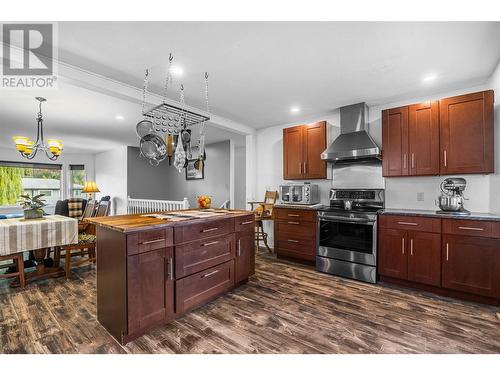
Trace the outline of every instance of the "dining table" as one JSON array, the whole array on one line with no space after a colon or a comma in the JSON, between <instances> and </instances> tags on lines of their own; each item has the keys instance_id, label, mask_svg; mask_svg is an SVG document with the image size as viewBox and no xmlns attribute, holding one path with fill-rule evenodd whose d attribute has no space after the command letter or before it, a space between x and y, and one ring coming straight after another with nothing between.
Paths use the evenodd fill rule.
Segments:
<instances>
[{"instance_id":1,"label":"dining table","mask_svg":"<svg viewBox=\"0 0 500 375\"><path fill-rule=\"evenodd\" d=\"M51 266L45 266L44 261L47 256L47 252L51 248L78 243L78 219L58 215L48 215L38 219L10 218L0 220L0 255L8 255L15 254L27 251L33 251L34 256L36 263L36 270L26 273L26 282L38 280L46 278L64 276L65 270L59 266L58 262Z\"/></svg>"}]
</instances>

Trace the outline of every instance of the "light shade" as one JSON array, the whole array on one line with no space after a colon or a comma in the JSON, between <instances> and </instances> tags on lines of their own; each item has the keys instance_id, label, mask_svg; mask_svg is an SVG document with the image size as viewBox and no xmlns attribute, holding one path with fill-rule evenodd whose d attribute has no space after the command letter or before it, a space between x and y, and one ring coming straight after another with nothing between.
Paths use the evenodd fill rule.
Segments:
<instances>
[{"instance_id":1,"label":"light shade","mask_svg":"<svg viewBox=\"0 0 500 375\"><path fill-rule=\"evenodd\" d=\"M12 137L12 138L15 143L17 151L24 152L26 149L27 144L29 140L29 138L28 137L20 136L16 136Z\"/></svg>"},{"instance_id":2,"label":"light shade","mask_svg":"<svg viewBox=\"0 0 500 375\"><path fill-rule=\"evenodd\" d=\"M91 193L100 192L100 191L97 186L95 181L84 181L84 186L82 190L83 193Z\"/></svg>"}]
</instances>

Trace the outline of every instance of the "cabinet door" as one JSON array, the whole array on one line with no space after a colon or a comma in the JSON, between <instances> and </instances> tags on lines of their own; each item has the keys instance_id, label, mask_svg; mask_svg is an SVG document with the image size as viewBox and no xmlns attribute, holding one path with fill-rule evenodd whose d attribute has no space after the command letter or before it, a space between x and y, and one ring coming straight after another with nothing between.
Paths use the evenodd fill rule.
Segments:
<instances>
[{"instance_id":1,"label":"cabinet door","mask_svg":"<svg viewBox=\"0 0 500 375\"><path fill-rule=\"evenodd\" d=\"M409 247L408 266L408 280L429 285L440 286L441 282L441 234L422 232L409 232L408 234Z\"/></svg>"},{"instance_id":2,"label":"cabinet door","mask_svg":"<svg viewBox=\"0 0 500 375\"><path fill-rule=\"evenodd\" d=\"M490 297L495 297L500 298L500 240L487 238L469 236L453 235L443 235L442 262L442 286L446 288L467 292Z\"/></svg>"},{"instance_id":3,"label":"cabinet door","mask_svg":"<svg viewBox=\"0 0 500 375\"><path fill-rule=\"evenodd\" d=\"M408 107L404 107L396 108L382 111L383 164L383 176L405 176L409 174L408 161Z\"/></svg>"},{"instance_id":4,"label":"cabinet door","mask_svg":"<svg viewBox=\"0 0 500 375\"><path fill-rule=\"evenodd\" d=\"M326 162L321 159L321 154L326 148L326 122L323 121L308 125L304 125L303 129L304 143L304 147L303 178L308 179L326 179Z\"/></svg>"},{"instance_id":5,"label":"cabinet door","mask_svg":"<svg viewBox=\"0 0 500 375\"><path fill-rule=\"evenodd\" d=\"M473 173L494 173L493 136L493 90L443 99L439 101L440 121L440 140L441 148L440 155L441 159L440 168L440 174Z\"/></svg>"},{"instance_id":6,"label":"cabinet door","mask_svg":"<svg viewBox=\"0 0 500 375\"><path fill-rule=\"evenodd\" d=\"M435 175L439 174L439 105L437 101L433 101L409 106L409 159L410 175Z\"/></svg>"},{"instance_id":7,"label":"cabinet door","mask_svg":"<svg viewBox=\"0 0 500 375\"><path fill-rule=\"evenodd\" d=\"M378 253L379 262L378 267L380 275L403 279L407 279L408 274L407 259L407 235L405 231L390 229L383 229L379 231L379 248Z\"/></svg>"},{"instance_id":8,"label":"cabinet door","mask_svg":"<svg viewBox=\"0 0 500 375\"><path fill-rule=\"evenodd\" d=\"M255 239L254 232L236 232L236 245L235 278L235 283L243 281L255 273Z\"/></svg>"},{"instance_id":9,"label":"cabinet door","mask_svg":"<svg viewBox=\"0 0 500 375\"><path fill-rule=\"evenodd\" d=\"M284 179L299 179L303 178L303 156L304 152L303 145L303 131L302 126L296 126L298 127L288 128L283 130L283 161Z\"/></svg>"},{"instance_id":10,"label":"cabinet door","mask_svg":"<svg viewBox=\"0 0 500 375\"><path fill-rule=\"evenodd\" d=\"M169 247L127 257L127 264L128 282L127 286L128 294L128 332L129 334L160 322L173 318L174 314L174 301L173 260L173 248Z\"/></svg>"}]
</instances>

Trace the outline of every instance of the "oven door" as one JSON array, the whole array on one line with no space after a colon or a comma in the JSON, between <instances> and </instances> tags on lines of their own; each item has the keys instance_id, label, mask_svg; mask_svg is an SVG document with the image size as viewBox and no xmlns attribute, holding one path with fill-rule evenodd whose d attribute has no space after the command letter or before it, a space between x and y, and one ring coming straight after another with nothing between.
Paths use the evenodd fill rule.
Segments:
<instances>
[{"instance_id":1,"label":"oven door","mask_svg":"<svg viewBox=\"0 0 500 375\"><path fill-rule=\"evenodd\" d=\"M376 245L377 225L376 220L339 217L321 217L319 222L320 224L320 236L318 251L318 256L348 261L367 265L376 266Z\"/></svg>"}]
</instances>

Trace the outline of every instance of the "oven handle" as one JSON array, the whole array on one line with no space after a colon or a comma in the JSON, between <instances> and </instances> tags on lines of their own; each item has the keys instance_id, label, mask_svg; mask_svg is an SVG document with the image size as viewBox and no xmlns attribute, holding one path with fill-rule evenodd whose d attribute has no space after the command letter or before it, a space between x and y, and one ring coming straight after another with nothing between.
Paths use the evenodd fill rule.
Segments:
<instances>
[{"instance_id":1,"label":"oven handle","mask_svg":"<svg viewBox=\"0 0 500 375\"><path fill-rule=\"evenodd\" d=\"M318 218L320 221L331 222L339 222L356 223L370 225L374 225L376 221L377 220L361 219L352 218L336 217L331 217L333 216L325 217L323 216Z\"/></svg>"}]
</instances>

